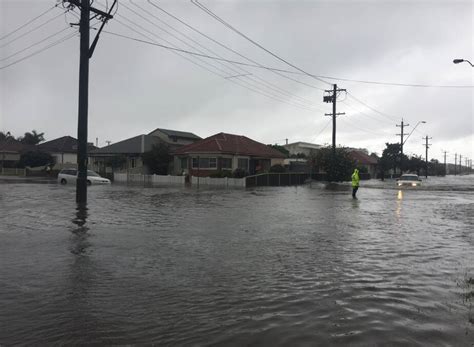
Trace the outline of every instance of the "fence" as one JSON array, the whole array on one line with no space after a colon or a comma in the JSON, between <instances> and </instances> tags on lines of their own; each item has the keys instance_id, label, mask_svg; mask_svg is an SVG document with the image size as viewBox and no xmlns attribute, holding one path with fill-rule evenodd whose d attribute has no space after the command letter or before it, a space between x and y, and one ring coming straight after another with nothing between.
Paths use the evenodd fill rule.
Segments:
<instances>
[{"instance_id":1,"label":"fence","mask_svg":"<svg viewBox=\"0 0 474 347\"><path fill-rule=\"evenodd\" d=\"M283 186L300 185L304 184L307 179L311 176L307 173L264 173L259 175L248 176L245 178L246 182L246 187L257 186Z\"/></svg>"},{"instance_id":2,"label":"fence","mask_svg":"<svg viewBox=\"0 0 474 347\"><path fill-rule=\"evenodd\" d=\"M18 168L4 168L2 167L0 171L1 176L2 175L15 176L26 176L26 169Z\"/></svg>"},{"instance_id":3,"label":"fence","mask_svg":"<svg viewBox=\"0 0 474 347\"><path fill-rule=\"evenodd\" d=\"M220 178L202 177L192 176L191 181L192 185L195 186L202 185L222 187L238 187L245 188L245 178Z\"/></svg>"},{"instance_id":4,"label":"fence","mask_svg":"<svg viewBox=\"0 0 474 347\"><path fill-rule=\"evenodd\" d=\"M114 173L114 181L117 182L138 183L145 184L160 184L167 185L174 184L185 185L185 176L158 175L129 174L125 173Z\"/></svg>"}]
</instances>

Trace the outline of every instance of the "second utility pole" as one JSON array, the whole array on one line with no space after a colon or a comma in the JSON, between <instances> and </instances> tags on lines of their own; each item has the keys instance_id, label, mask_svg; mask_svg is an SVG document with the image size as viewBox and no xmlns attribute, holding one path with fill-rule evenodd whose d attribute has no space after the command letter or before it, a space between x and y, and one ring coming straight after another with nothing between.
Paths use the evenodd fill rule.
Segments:
<instances>
[{"instance_id":1,"label":"second utility pole","mask_svg":"<svg viewBox=\"0 0 474 347\"><path fill-rule=\"evenodd\" d=\"M400 149L400 175L404 174L403 173L403 152L404 136L406 136L406 134L404 134L404 127L408 127L410 125L408 124L404 124L403 117L400 125L397 124L396 126L401 128L401 134L396 134L401 136Z\"/></svg>"},{"instance_id":2,"label":"second utility pole","mask_svg":"<svg viewBox=\"0 0 474 347\"><path fill-rule=\"evenodd\" d=\"M426 136L426 137L422 138L426 140L425 144L426 148L425 165L425 177L428 178L428 150L430 145L428 142L429 139L433 139L431 137Z\"/></svg>"},{"instance_id":3,"label":"second utility pole","mask_svg":"<svg viewBox=\"0 0 474 347\"><path fill-rule=\"evenodd\" d=\"M330 93L332 93L332 95L328 95L323 97L323 101L327 103L328 103L332 102L333 106L333 110L332 114L325 114L325 116L332 116L332 122L333 126L332 133L332 166L334 169L336 154L336 117L339 115L343 115L346 113L336 113L336 108L337 92L344 91L346 91L346 89L339 89L337 88L337 84L334 84L332 90L325 90L325 92Z\"/></svg>"}]
</instances>

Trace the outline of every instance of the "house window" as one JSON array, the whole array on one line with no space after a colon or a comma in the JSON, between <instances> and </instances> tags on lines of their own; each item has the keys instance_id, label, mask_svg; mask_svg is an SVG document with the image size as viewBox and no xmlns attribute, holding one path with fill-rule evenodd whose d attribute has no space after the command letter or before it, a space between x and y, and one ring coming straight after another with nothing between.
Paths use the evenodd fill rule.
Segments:
<instances>
[{"instance_id":1,"label":"house window","mask_svg":"<svg viewBox=\"0 0 474 347\"><path fill-rule=\"evenodd\" d=\"M221 158L221 169L232 169L232 158Z\"/></svg>"},{"instance_id":2,"label":"house window","mask_svg":"<svg viewBox=\"0 0 474 347\"><path fill-rule=\"evenodd\" d=\"M181 162L180 160L181 165L181 169L187 169L188 165L187 158L181 158Z\"/></svg>"},{"instance_id":3,"label":"house window","mask_svg":"<svg viewBox=\"0 0 474 347\"><path fill-rule=\"evenodd\" d=\"M135 168L136 166L136 159L132 158L131 160L130 158L130 168Z\"/></svg>"},{"instance_id":4,"label":"house window","mask_svg":"<svg viewBox=\"0 0 474 347\"><path fill-rule=\"evenodd\" d=\"M209 168L217 168L217 158L209 158Z\"/></svg>"},{"instance_id":5,"label":"house window","mask_svg":"<svg viewBox=\"0 0 474 347\"><path fill-rule=\"evenodd\" d=\"M246 158L239 158L238 161L238 168L240 169L244 169L242 170L248 171L248 159Z\"/></svg>"},{"instance_id":6,"label":"house window","mask_svg":"<svg viewBox=\"0 0 474 347\"><path fill-rule=\"evenodd\" d=\"M217 158L199 158L199 166L198 163L198 158L193 158L192 161L192 168L195 169L199 168L202 169L213 169L217 168Z\"/></svg>"}]
</instances>

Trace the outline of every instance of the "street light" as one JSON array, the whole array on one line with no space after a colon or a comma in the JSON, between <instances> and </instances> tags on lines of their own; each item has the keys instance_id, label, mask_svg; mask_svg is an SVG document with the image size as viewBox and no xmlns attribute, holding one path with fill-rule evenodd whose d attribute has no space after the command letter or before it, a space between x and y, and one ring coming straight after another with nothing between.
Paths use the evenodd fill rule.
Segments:
<instances>
[{"instance_id":1,"label":"street light","mask_svg":"<svg viewBox=\"0 0 474 347\"><path fill-rule=\"evenodd\" d=\"M406 138L402 145L405 144L408 139L415 130L420 123L426 124L425 123L427 122L425 121L419 121L412 130Z\"/></svg>"},{"instance_id":2,"label":"street light","mask_svg":"<svg viewBox=\"0 0 474 347\"><path fill-rule=\"evenodd\" d=\"M469 60L461 59L454 59L453 62L454 64L458 64L464 62L466 62L470 64L472 68L473 66L474 68L474 66Z\"/></svg>"}]
</instances>

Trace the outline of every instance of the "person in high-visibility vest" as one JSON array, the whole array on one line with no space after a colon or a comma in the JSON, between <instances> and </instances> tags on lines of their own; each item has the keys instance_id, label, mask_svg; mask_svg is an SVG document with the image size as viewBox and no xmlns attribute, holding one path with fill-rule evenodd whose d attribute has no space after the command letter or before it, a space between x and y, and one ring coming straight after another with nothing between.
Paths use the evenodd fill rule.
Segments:
<instances>
[{"instance_id":1,"label":"person in high-visibility vest","mask_svg":"<svg viewBox=\"0 0 474 347\"><path fill-rule=\"evenodd\" d=\"M352 179L352 196L355 200L356 198L356 194L359 187L359 183L360 179L359 174L359 170L356 168L353 173L351 177Z\"/></svg>"}]
</instances>

